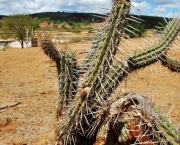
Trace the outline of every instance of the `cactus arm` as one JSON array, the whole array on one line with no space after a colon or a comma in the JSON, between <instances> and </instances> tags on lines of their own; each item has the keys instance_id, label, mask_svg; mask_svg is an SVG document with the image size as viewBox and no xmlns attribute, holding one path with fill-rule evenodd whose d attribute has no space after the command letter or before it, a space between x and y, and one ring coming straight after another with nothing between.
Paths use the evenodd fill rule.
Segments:
<instances>
[{"instance_id":1,"label":"cactus arm","mask_svg":"<svg viewBox=\"0 0 180 145\"><path fill-rule=\"evenodd\" d=\"M84 87L89 86L92 84L93 84L97 83L98 79L98 77L102 72L100 68L102 67L105 69L102 71L107 72L109 68L107 64L107 63L111 64L114 56L116 53L119 42L120 41L118 36L121 35L122 35L124 26L126 25L126 17L128 16L130 7L130 2L128 1L118 1L112 6L112 10L110 14L110 18L108 20L108 27L106 32L102 34L98 49L94 58L93 64L90 67L87 76L88 79L84 82Z\"/></svg>"},{"instance_id":2,"label":"cactus arm","mask_svg":"<svg viewBox=\"0 0 180 145\"><path fill-rule=\"evenodd\" d=\"M60 99L60 108L62 109L69 105L72 100L73 100L76 93L77 87L76 88L78 75L74 70L78 69L77 68L77 61L74 54L70 50L68 51L61 51L60 56L60 65L57 65L59 85Z\"/></svg>"},{"instance_id":3,"label":"cactus arm","mask_svg":"<svg viewBox=\"0 0 180 145\"><path fill-rule=\"evenodd\" d=\"M78 78L78 74L73 70L76 70L77 68L77 62L74 54L70 50L66 51L63 51L59 52L51 40L48 35L44 35L44 36L40 38L41 49L42 49L47 56L56 63L56 66L58 74L59 94L60 94L59 105L59 109L62 112L65 107L69 105L72 100L74 95L76 94Z\"/></svg>"},{"instance_id":4,"label":"cactus arm","mask_svg":"<svg viewBox=\"0 0 180 145\"><path fill-rule=\"evenodd\" d=\"M131 56L125 63L119 62L118 62L111 67L115 69L110 69L108 73L104 79L103 85L106 89L108 93L113 92L116 88L120 82L122 80L131 72L151 64L156 61L161 60L162 60L163 64L167 66L172 70L174 70L177 72L179 72L180 71L179 66L180 68L180 62L175 60L170 59L169 57L165 56L166 51L168 50L168 46L173 42L173 40L178 34L180 30L180 24L178 19L173 19L166 27L162 35L158 41L154 44L141 50L138 52L136 52L133 54ZM105 98L106 94L104 90L103 92L103 89L99 89L98 94ZM128 64L128 66L124 65L127 64ZM165 40L162 39L164 38Z\"/></svg>"},{"instance_id":5,"label":"cactus arm","mask_svg":"<svg viewBox=\"0 0 180 145\"><path fill-rule=\"evenodd\" d=\"M175 29L179 29L180 26L179 21L177 18L175 18L167 24L163 32L162 33L162 34L156 43L147 47L147 48L140 50L132 54L131 57L133 59L135 59L151 52L159 49L165 49L165 50L168 48L164 47L166 48L160 47L164 44L166 44L166 40L168 40L169 43L169 40L173 40L174 39L173 36L170 38L169 37L170 35L174 35L175 36L178 31Z\"/></svg>"},{"instance_id":6,"label":"cactus arm","mask_svg":"<svg viewBox=\"0 0 180 145\"><path fill-rule=\"evenodd\" d=\"M163 64L167 66L172 70L174 70L179 73L180 69L180 62L178 61L173 60L168 57L165 56L166 51L168 50L168 46L173 42L173 40L178 34L180 30L180 24L178 19L173 19L166 27L162 35L158 41L154 44L139 51L132 54L130 58L124 63L120 62L115 62L117 63L112 66L113 69L110 69L105 78L104 79L103 83L104 89L105 87L108 93L109 93L114 91L120 82L122 80L131 72L151 64L155 62L155 61L162 60ZM104 98L108 98L104 96L106 96L106 92L102 89L100 87L99 91L97 91L99 95L100 95ZM128 66L124 65L127 64L128 64Z\"/></svg>"},{"instance_id":7,"label":"cactus arm","mask_svg":"<svg viewBox=\"0 0 180 145\"><path fill-rule=\"evenodd\" d=\"M165 137L166 138L171 141L173 145L178 145L180 140L179 135L180 137L180 133L176 131L176 130L172 124L170 124L168 120L164 117L161 118L163 118L163 122L162 126L161 124L157 126L158 131L161 131Z\"/></svg>"},{"instance_id":8,"label":"cactus arm","mask_svg":"<svg viewBox=\"0 0 180 145\"><path fill-rule=\"evenodd\" d=\"M167 67L172 71L177 72L179 73L180 71L180 60L175 60L167 56L164 56L162 60L162 64Z\"/></svg>"},{"instance_id":9,"label":"cactus arm","mask_svg":"<svg viewBox=\"0 0 180 145\"><path fill-rule=\"evenodd\" d=\"M60 56L59 58L59 53L56 48L55 46L49 37L45 35L46 36L42 36L40 39L40 42L41 48L46 55L50 57L49 58L58 64L59 62Z\"/></svg>"},{"instance_id":10,"label":"cactus arm","mask_svg":"<svg viewBox=\"0 0 180 145\"><path fill-rule=\"evenodd\" d=\"M157 130L163 133L163 134L165 138L170 140L171 141L173 145L178 145L180 141L179 135L180 137L180 132L171 124L165 115L163 115L159 108L159 107L156 106L154 107L158 115L159 124L155 126L156 130ZM158 137L160 137L159 135Z\"/></svg>"},{"instance_id":11,"label":"cactus arm","mask_svg":"<svg viewBox=\"0 0 180 145\"><path fill-rule=\"evenodd\" d=\"M94 37L94 42L93 40L92 45L90 49L90 50L84 60L81 62L80 67L82 70L87 70L92 63L97 51L100 44L102 32L106 32L107 28L107 26L103 26L99 28L96 33Z\"/></svg>"},{"instance_id":12,"label":"cactus arm","mask_svg":"<svg viewBox=\"0 0 180 145\"><path fill-rule=\"evenodd\" d=\"M158 60L162 59L166 52L169 46L173 41L174 39L178 34L180 30L180 23L178 19L174 18L166 27L163 33L160 38L156 43L151 46L150 46L143 50L143 49L139 51L134 53L129 59L128 63L130 67L136 69L147 66L148 65L153 63Z\"/></svg>"}]
</instances>

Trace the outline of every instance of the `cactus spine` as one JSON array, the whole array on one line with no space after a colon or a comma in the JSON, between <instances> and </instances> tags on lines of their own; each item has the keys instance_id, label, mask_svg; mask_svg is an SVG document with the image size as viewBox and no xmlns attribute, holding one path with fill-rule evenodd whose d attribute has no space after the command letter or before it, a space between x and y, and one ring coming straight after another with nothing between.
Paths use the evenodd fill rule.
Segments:
<instances>
[{"instance_id":1,"label":"cactus spine","mask_svg":"<svg viewBox=\"0 0 180 145\"><path fill-rule=\"evenodd\" d=\"M75 55L70 50L58 52L52 42L45 38L41 38L41 45L44 52L56 63L58 74L59 83L60 103L59 107L61 115L59 119L59 134L60 144L93 144L96 139L97 143L99 139L107 140L101 144L111 144L115 140L120 144L126 144L130 143L137 144L145 144L148 142L150 145L158 143L171 144L178 144L178 132L168 133L169 124L161 125L161 118L146 98L138 94L120 94L111 99L114 91L122 80L131 72L151 64L160 59L165 65L172 70L179 72L180 63L166 56L166 52L172 42L179 33L180 29L180 24L179 19L175 18L169 22L159 40L152 45L136 52L124 60L120 61L115 59L121 37L123 37L123 31L127 23L131 2L128 0L115 0L106 23L103 28L99 30L96 36L97 40L93 42L92 48L94 51L87 56L80 66L77 67ZM80 83L78 72L82 72L85 67L89 67L85 75L83 75L84 81ZM116 132L116 138L110 139L110 134L114 134Z\"/></svg>"}]
</instances>

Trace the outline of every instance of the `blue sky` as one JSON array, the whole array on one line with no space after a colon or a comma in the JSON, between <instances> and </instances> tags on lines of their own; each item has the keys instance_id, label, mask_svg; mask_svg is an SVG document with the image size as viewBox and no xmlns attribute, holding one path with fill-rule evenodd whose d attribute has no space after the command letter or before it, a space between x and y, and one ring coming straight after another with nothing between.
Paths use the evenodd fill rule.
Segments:
<instances>
[{"instance_id":1,"label":"blue sky","mask_svg":"<svg viewBox=\"0 0 180 145\"><path fill-rule=\"evenodd\" d=\"M160 16L169 17L173 17L174 14L179 16L180 18L180 0L133 0L133 5L141 11L137 13L143 15Z\"/></svg>"},{"instance_id":2,"label":"blue sky","mask_svg":"<svg viewBox=\"0 0 180 145\"><path fill-rule=\"evenodd\" d=\"M88 12L103 13L107 12L102 8L110 8L112 3L111 0L59 0L0 0L0 15L6 15L17 14L21 13L29 14L41 12L55 12L59 11L72 12L76 11L79 12ZM141 15L162 16L169 17L173 17L173 12L175 12L180 18L180 0L132 0L133 8L132 6L132 11Z\"/></svg>"}]
</instances>

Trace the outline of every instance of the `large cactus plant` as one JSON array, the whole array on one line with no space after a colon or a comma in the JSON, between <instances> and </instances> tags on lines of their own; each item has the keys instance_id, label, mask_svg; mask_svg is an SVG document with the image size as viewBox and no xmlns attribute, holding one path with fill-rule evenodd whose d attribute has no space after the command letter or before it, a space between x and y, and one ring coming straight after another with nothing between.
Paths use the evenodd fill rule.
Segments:
<instances>
[{"instance_id":1,"label":"large cactus plant","mask_svg":"<svg viewBox=\"0 0 180 145\"><path fill-rule=\"evenodd\" d=\"M177 36L180 30L180 22L178 18L174 18L169 22L158 40L154 44L135 52L129 56L123 59L117 59L117 51L121 51L119 47L119 43L123 37L123 32L127 24L131 4L131 0L114 0L111 11L104 25L98 30L92 45L91 51L83 61L78 66L75 54L69 50L58 52L56 48L49 37L45 36L41 37L41 46L43 50L56 64L59 82L59 98L58 121L58 144L96 145L129 144L144 144L148 145L159 144L179 144L180 140L178 131L168 122L168 120L159 113L157 108L151 104L147 98L137 93L122 93L124 92L114 93L120 83L126 76L134 71L147 66L157 61L162 61L162 64L166 66L173 71L180 72L180 62L167 56L166 53L173 41Z\"/></svg>"}]
</instances>

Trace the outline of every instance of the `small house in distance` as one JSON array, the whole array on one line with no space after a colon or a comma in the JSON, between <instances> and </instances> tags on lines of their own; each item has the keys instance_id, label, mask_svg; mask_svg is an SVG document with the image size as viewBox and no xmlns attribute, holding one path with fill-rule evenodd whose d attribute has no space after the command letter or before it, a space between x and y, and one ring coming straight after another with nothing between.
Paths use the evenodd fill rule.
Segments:
<instances>
[{"instance_id":1,"label":"small house in distance","mask_svg":"<svg viewBox=\"0 0 180 145\"><path fill-rule=\"evenodd\" d=\"M13 40L2 40L1 38L0 43L0 48L1 50L5 50L6 46L7 48L8 43L15 41Z\"/></svg>"}]
</instances>

